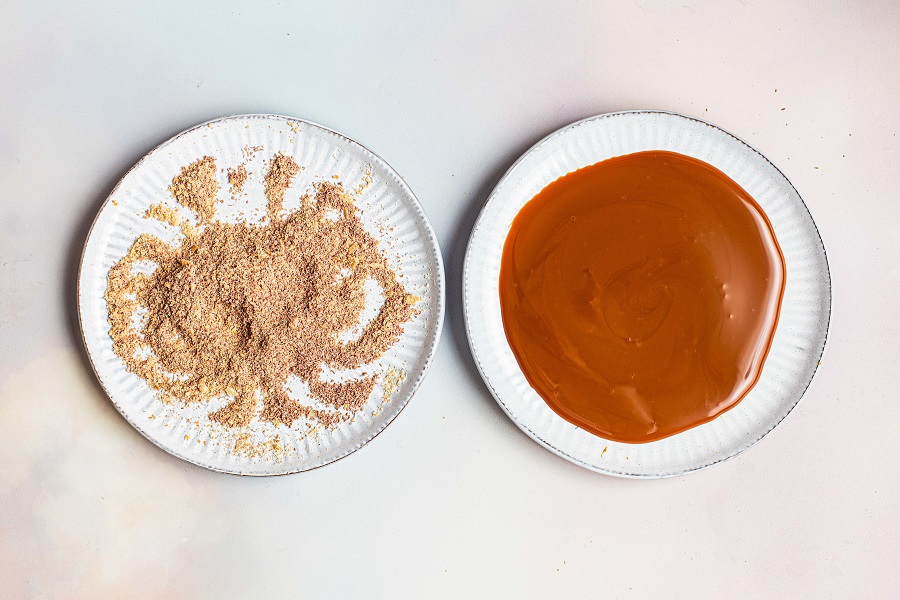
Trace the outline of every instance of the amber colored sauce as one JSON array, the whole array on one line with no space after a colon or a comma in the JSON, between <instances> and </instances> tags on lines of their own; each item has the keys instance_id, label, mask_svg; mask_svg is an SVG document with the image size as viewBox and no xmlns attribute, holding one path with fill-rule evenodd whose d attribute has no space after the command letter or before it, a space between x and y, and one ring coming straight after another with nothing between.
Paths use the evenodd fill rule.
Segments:
<instances>
[{"instance_id":1,"label":"amber colored sauce","mask_svg":"<svg viewBox=\"0 0 900 600\"><path fill-rule=\"evenodd\" d=\"M774 335L786 279L784 260L769 222L759 205L735 182L709 164L675 153L654 150L613 158L572 172L551 183L526 204L515 218L503 250L499 283L502 318L508 341L528 382L557 414L585 430L614 441L637 443L656 441L709 421L735 406L757 382Z\"/></svg>"}]
</instances>

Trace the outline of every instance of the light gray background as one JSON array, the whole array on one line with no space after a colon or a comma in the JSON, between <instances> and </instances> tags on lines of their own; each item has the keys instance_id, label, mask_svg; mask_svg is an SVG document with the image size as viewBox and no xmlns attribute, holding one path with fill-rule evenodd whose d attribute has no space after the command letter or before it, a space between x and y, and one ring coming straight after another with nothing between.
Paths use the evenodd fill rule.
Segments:
<instances>
[{"instance_id":1,"label":"light gray background","mask_svg":"<svg viewBox=\"0 0 900 600\"><path fill-rule=\"evenodd\" d=\"M3 598L144 598L329 597L892 598L900 587L900 473L896 361L898 356L900 130L900 10L894 2L470 2L291 3L235 2L48 3L12 1L0 11L0 587ZM803 403L780 428L744 456L679 480L621 481L579 469L543 450L518 431L493 402L474 368L463 333L460 288L462 258L469 230L489 191L514 159L551 130L594 113L655 107L704 118L732 131L766 153L796 185L817 221L829 253L835 292L832 328L822 366ZM218 115L270 111L307 118L344 132L375 150L405 177L425 207L442 245L448 274L448 316L435 361L419 392L399 418L369 446L345 460L311 473L272 479L248 479L209 473L168 456L140 437L116 414L85 363L74 318L74 283L80 250L93 215L118 178L150 148L186 127Z\"/></svg>"}]
</instances>

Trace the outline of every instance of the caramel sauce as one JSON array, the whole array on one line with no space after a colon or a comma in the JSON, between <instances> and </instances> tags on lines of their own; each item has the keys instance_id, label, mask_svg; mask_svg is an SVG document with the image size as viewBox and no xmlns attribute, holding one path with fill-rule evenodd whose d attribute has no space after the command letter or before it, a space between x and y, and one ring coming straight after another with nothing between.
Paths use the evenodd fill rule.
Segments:
<instances>
[{"instance_id":1,"label":"caramel sauce","mask_svg":"<svg viewBox=\"0 0 900 600\"><path fill-rule=\"evenodd\" d=\"M601 438L639 444L662 439L709 421L738 404L758 381L775 332L786 279L784 260L769 221L758 204L728 176L704 162L672 152L649 151L609 159L568 174L551 183L524 206L514 220L503 249L499 285L502 320L510 346L528 382L558 415Z\"/></svg>"}]
</instances>

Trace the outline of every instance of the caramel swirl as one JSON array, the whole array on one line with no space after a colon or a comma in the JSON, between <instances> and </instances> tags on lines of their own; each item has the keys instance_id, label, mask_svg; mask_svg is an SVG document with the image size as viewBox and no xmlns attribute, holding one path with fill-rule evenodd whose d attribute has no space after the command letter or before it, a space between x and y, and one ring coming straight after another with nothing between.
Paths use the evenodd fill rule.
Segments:
<instances>
[{"instance_id":1,"label":"caramel swirl","mask_svg":"<svg viewBox=\"0 0 900 600\"><path fill-rule=\"evenodd\" d=\"M551 183L523 207L514 220L503 250L499 286L503 325L513 353L532 388L563 418L601 437L620 442L641 443L662 439L709 421L736 405L757 383L775 331L786 278L784 260L768 219L754 199L729 177L706 163L673 152L651 151L614 158L572 172Z\"/></svg>"}]
</instances>

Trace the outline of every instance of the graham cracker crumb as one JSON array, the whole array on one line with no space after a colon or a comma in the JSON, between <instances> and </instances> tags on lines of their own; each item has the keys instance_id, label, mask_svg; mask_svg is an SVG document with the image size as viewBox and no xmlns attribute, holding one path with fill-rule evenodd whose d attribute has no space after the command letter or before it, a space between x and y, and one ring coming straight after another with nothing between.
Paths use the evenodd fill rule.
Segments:
<instances>
[{"instance_id":1,"label":"graham cracker crumb","mask_svg":"<svg viewBox=\"0 0 900 600\"><path fill-rule=\"evenodd\" d=\"M359 184L354 188L354 192L358 195L363 193L372 183L373 179L373 169L372 165L367 165L367 167L363 174L362 178Z\"/></svg>"},{"instance_id":2,"label":"graham cracker crumb","mask_svg":"<svg viewBox=\"0 0 900 600\"><path fill-rule=\"evenodd\" d=\"M263 146L258 145L252 146L247 145L242 149L242 153L245 159L245 161L249 161L253 159L257 153L263 150Z\"/></svg>"},{"instance_id":3,"label":"graham cracker crumb","mask_svg":"<svg viewBox=\"0 0 900 600\"><path fill-rule=\"evenodd\" d=\"M389 368L384 375L382 382L383 394L383 399L385 403L390 402L393 396L400 387L406 376L404 372L400 370Z\"/></svg>"},{"instance_id":4,"label":"graham cracker crumb","mask_svg":"<svg viewBox=\"0 0 900 600\"><path fill-rule=\"evenodd\" d=\"M268 202L268 212L271 218L277 217L281 212L283 205L284 195L300 168L293 159L280 153L274 156L270 163L270 169L265 178L265 192Z\"/></svg>"},{"instance_id":5,"label":"graham cracker crumb","mask_svg":"<svg viewBox=\"0 0 900 600\"><path fill-rule=\"evenodd\" d=\"M233 197L238 195L242 190L248 178L248 173L245 164L243 163L234 168L228 168L227 174L229 183L231 187L231 192Z\"/></svg>"},{"instance_id":6,"label":"graham cracker crumb","mask_svg":"<svg viewBox=\"0 0 900 600\"><path fill-rule=\"evenodd\" d=\"M258 442L254 441L252 434L246 431L242 431L234 436L234 445L232 449L232 453L249 458L257 458L269 455L273 456L279 463L283 463L286 455L286 449L278 434Z\"/></svg>"},{"instance_id":7,"label":"graham cracker crumb","mask_svg":"<svg viewBox=\"0 0 900 600\"><path fill-rule=\"evenodd\" d=\"M271 160L265 180L269 219L264 224L228 223L215 220L215 160L207 156L183 168L170 187L174 199L198 215L199 226L193 228L173 207L153 204L144 216L181 227L185 238L173 246L150 234L141 234L124 257L110 269L106 297L113 348L129 370L144 378L162 402L190 404L224 398L226 406L208 415L211 420L229 429L244 429L255 419L289 427L299 418L315 427L333 428L354 418L368 401L378 376L373 374L323 381L323 365L335 372L357 369L373 362L400 339L406 324L417 314L417 297L409 294L362 223L353 199L340 183L319 182L296 210L283 215L283 197L300 168L291 157L279 153ZM365 282L372 279L380 286L384 301L375 317L362 327L360 321L366 298ZM306 383L315 406L291 398L286 385L291 375ZM383 381L384 390L396 391L402 378L389 370ZM137 261L151 261L158 266L150 273L132 269ZM276 436L265 451L284 456L284 446ZM341 341L340 334L361 327L358 339ZM243 433L236 435L235 452L250 443ZM145 312L136 326L133 316L140 308Z\"/></svg>"},{"instance_id":8,"label":"graham cracker crumb","mask_svg":"<svg viewBox=\"0 0 900 600\"><path fill-rule=\"evenodd\" d=\"M180 228L183 234L189 237L193 235L196 231L192 224L188 220L183 218L174 208L161 204L153 204L145 213L145 218L151 218Z\"/></svg>"},{"instance_id":9,"label":"graham cracker crumb","mask_svg":"<svg viewBox=\"0 0 900 600\"><path fill-rule=\"evenodd\" d=\"M182 168L181 174L174 179L169 189L177 202L191 210L196 214L200 223L207 222L212 218L215 211L215 204L219 186L216 177L216 166L214 157L206 156Z\"/></svg>"}]
</instances>

